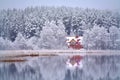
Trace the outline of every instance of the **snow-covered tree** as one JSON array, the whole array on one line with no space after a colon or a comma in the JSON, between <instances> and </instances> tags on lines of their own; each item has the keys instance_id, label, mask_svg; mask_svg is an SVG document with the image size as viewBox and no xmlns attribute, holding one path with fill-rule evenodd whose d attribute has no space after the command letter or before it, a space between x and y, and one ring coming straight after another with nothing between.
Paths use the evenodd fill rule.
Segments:
<instances>
[{"instance_id":1,"label":"snow-covered tree","mask_svg":"<svg viewBox=\"0 0 120 80\"><path fill-rule=\"evenodd\" d=\"M14 45L15 49L19 49L17 50L21 49L19 50L25 49L29 49L27 45L27 40L23 37L24 36L20 33L19 32L14 42Z\"/></svg>"},{"instance_id":2,"label":"snow-covered tree","mask_svg":"<svg viewBox=\"0 0 120 80\"><path fill-rule=\"evenodd\" d=\"M0 50L10 50L15 49L13 47L13 43L7 39L2 39L4 38L0 37Z\"/></svg>"},{"instance_id":3,"label":"snow-covered tree","mask_svg":"<svg viewBox=\"0 0 120 80\"><path fill-rule=\"evenodd\" d=\"M86 31L86 32L83 37L83 44L86 49L107 49L108 45L108 40L109 36L106 29L104 27L100 27L97 25L93 27L92 30L90 30Z\"/></svg>"},{"instance_id":4,"label":"snow-covered tree","mask_svg":"<svg viewBox=\"0 0 120 80\"><path fill-rule=\"evenodd\" d=\"M120 32L119 28L118 28L114 26L112 26L112 28L111 26L109 30L110 40L110 48L113 49L120 49L119 45L120 47Z\"/></svg>"},{"instance_id":5,"label":"snow-covered tree","mask_svg":"<svg viewBox=\"0 0 120 80\"><path fill-rule=\"evenodd\" d=\"M36 37L32 37L28 39L26 43L29 48L29 49L34 50L39 50L41 48L38 47L38 43L36 42L38 42L40 38Z\"/></svg>"},{"instance_id":6,"label":"snow-covered tree","mask_svg":"<svg viewBox=\"0 0 120 80\"><path fill-rule=\"evenodd\" d=\"M46 22L46 24L43 28L43 30L42 30L40 35L41 37L39 41L40 43L39 42L39 47L43 48L44 49L59 49L64 48L65 43L64 45L65 41L65 34L66 36L64 29L65 31L64 26L63 24L59 22L58 27L55 23L55 21L50 21L52 22Z\"/></svg>"}]
</instances>

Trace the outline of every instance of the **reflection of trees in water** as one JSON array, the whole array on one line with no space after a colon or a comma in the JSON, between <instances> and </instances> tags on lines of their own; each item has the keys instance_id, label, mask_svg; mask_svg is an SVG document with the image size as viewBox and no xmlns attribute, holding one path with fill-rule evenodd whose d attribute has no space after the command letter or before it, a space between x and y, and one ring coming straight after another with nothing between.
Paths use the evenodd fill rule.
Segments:
<instances>
[{"instance_id":1,"label":"reflection of trees in water","mask_svg":"<svg viewBox=\"0 0 120 80\"><path fill-rule=\"evenodd\" d=\"M0 63L0 80L47 80L43 76L47 77L50 76L49 79L50 78L54 78L49 80L119 80L120 78L120 74L119 76L120 70L120 56L116 55L118 56L85 56L84 60L83 58L83 63L84 67L81 69L75 68L77 69L73 70L68 69L66 70L64 65L62 64L66 64L64 62L64 60L67 60L67 56L66 58L62 56L61 58L57 57L46 57L37 59L32 62L34 63L24 62L27 63L25 66L23 62L22 65L19 65L19 63ZM47 65L43 66L45 62L46 64ZM51 72L54 75L51 75L50 77ZM61 75L64 74L65 72L65 75ZM48 66L52 65L51 66L51 67ZM45 69L47 70L42 70ZM44 58L44 62L43 60ZM39 64L41 65L38 65ZM44 68L41 68L42 67ZM51 71L48 71L49 70ZM63 70L65 71L62 71ZM44 72L45 71L47 72Z\"/></svg>"},{"instance_id":2,"label":"reflection of trees in water","mask_svg":"<svg viewBox=\"0 0 120 80\"><path fill-rule=\"evenodd\" d=\"M83 71L77 68L78 69L73 70L75 71L69 70L67 70L65 76L64 80L81 80L82 79Z\"/></svg>"}]
</instances>

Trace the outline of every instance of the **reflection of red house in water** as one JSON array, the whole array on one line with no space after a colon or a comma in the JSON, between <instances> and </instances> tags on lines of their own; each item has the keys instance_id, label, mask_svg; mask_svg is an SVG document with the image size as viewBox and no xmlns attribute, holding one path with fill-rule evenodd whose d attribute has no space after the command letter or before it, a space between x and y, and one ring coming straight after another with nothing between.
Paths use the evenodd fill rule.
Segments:
<instances>
[{"instance_id":1,"label":"reflection of red house in water","mask_svg":"<svg viewBox=\"0 0 120 80\"><path fill-rule=\"evenodd\" d=\"M73 66L76 62L78 66L79 64L79 63L82 59L83 57L79 55L75 55L71 57L70 60L70 62Z\"/></svg>"},{"instance_id":2,"label":"reflection of red house in water","mask_svg":"<svg viewBox=\"0 0 120 80\"><path fill-rule=\"evenodd\" d=\"M77 68L82 69L83 67L82 61L83 57L84 56L78 55L72 55L74 56L70 57L66 63L68 69L74 68L73 69Z\"/></svg>"},{"instance_id":3,"label":"reflection of red house in water","mask_svg":"<svg viewBox=\"0 0 120 80\"><path fill-rule=\"evenodd\" d=\"M67 41L66 41L68 45L69 48L78 49L84 48L83 47L81 43L82 43L82 37L75 36L77 37L66 37L67 39Z\"/></svg>"}]
</instances>

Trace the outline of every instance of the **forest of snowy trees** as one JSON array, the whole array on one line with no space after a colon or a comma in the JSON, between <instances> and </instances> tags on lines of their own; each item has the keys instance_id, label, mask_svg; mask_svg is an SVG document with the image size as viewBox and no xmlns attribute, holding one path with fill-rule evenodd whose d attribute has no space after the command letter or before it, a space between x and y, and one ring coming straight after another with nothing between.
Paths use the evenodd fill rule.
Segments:
<instances>
[{"instance_id":1,"label":"forest of snowy trees","mask_svg":"<svg viewBox=\"0 0 120 80\"><path fill-rule=\"evenodd\" d=\"M118 12L111 11L105 10L87 9L67 7L48 7L42 6L40 7L30 7L23 9L13 9L1 10L0 13L0 50L17 50L30 49L34 50L47 49L67 49L67 46L65 42L65 38L66 36L75 35L83 36L83 43L82 43L85 49L100 49L104 50L109 49L119 50L120 48L120 13Z\"/></svg>"}]
</instances>

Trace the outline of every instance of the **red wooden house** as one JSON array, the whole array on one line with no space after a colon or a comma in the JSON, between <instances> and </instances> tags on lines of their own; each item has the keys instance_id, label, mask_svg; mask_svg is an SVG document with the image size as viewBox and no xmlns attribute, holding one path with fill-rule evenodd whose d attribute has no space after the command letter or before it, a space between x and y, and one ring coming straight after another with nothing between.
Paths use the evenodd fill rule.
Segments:
<instances>
[{"instance_id":1,"label":"red wooden house","mask_svg":"<svg viewBox=\"0 0 120 80\"><path fill-rule=\"evenodd\" d=\"M75 37L66 37L67 41L66 40L68 47L68 48L77 49L82 49L83 47L81 43L82 43L82 41L83 37L77 36Z\"/></svg>"}]
</instances>

